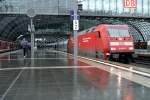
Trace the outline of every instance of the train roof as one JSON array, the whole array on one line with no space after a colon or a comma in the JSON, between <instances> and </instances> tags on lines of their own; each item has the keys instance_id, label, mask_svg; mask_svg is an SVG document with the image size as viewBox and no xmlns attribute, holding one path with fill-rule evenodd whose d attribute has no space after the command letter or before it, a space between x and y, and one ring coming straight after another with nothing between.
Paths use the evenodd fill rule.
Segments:
<instances>
[{"instance_id":1,"label":"train roof","mask_svg":"<svg viewBox=\"0 0 150 100\"><path fill-rule=\"evenodd\" d=\"M89 28L85 30L79 32L78 35L82 35L87 33L95 31L96 27L96 26Z\"/></svg>"},{"instance_id":2,"label":"train roof","mask_svg":"<svg viewBox=\"0 0 150 100\"><path fill-rule=\"evenodd\" d=\"M102 24L97 26L101 26L112 27L128 27L128 25L112 25L106 24Z\"/></svg>"},{"instance_id":3,"label":"train roof","mask_svg":"<svg viewBox=\"0 0 150 100\"><path fill-rule=\"evenodd\" d=\"M104 27L115 28L117 27L118 29L118 27L128 29L128 25L115 25L103 24L99 24L101 25L94 26L85 30L79 32L78 35L82 35L90 32L94 32L96 29L96 28L104 26Z\"/></svg>"}]
</instances>

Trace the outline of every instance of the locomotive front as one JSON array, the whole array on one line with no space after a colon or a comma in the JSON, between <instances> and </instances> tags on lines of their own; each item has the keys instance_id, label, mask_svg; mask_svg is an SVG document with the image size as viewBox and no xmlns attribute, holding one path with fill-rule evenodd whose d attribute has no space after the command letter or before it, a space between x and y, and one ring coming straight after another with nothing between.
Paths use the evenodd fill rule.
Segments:
<instances>
[{"instance_id":1,"label":"locomotive front","mask_svg":"<svg viewBox=\"0 0 150 100\"><path fill-rule=\"evenodd\" d=\"M121 60L124 59L126 61L130 60L129 59L133 60L132 54L134 53L134 48L133 39L128 30L128 26L124 25L112 25L114 26L109 26L108 28L109 42L110 58L113 59L117 59Z\"/></svg>"}]
</instances>

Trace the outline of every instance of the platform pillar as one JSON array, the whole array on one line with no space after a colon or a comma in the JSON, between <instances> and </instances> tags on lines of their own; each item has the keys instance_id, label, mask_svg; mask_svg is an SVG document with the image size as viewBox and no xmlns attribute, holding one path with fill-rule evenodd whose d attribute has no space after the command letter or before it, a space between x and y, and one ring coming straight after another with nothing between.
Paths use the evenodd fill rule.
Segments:
<instances>
[{"instance_id":1,"label":"platform pillar","mask_svg":"<svg viewBox=\"0 0 150 100\"><path fill-rule=\"evenodd\" d=\"M32 27L34 27L33 23L33 19L31 18L30 17L31 27L31 58L34 58L34 28Z\"/></svg>"},{"instance_id":2,"label":"platform pillar","mask_svg":"<svg viewBox=\"0 0 150 100\"><path fill-rule=\"evenodd\" d=\"M77 39L78 35L78 30L76 29L74 29L74 65L77 66L78 64L78 37ZM77 1L75 1L74 10L74 20L73 18L74 21L78 20L77 17L78 17L77 12L78 7L77 6ZM74 27L74 26L73 25L73 27Z\"/></svg>"},{"instance_id":3,"label":"platform pillar","mask_svg":"<svg viewBox=\"0 0 150 100\"><path fill-rule=\"evenodd\" d=\"M148 41L147 44L147 50L150 51L150 41Z\"/></svg>"}]
</instances>

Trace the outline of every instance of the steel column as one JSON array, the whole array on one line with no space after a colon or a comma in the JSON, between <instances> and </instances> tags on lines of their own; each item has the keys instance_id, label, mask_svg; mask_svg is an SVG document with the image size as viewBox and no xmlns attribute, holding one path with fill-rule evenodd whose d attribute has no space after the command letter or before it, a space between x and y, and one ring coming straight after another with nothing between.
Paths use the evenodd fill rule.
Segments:
<instances>
[{"instance_id":1,"label":"steel column","mask_svg":"<svg viewBox=\"0 0 150 100\"><path fill-rule=\"evenodd\" d=\"M33 25L33 18L30 18L31 30L31 57L34 57L34 38Z\"/></svg>"},{"instance_id":2,"label":"steel column","mask_svg":"<svg viewBox=\"0 0 150 100\"><path fill-rule=\"evenodd\" d=\"M76 30L74 30L74 65L78 65L78 41L77 37L78 35L78 31ZM77 1L75 0L74 7L74 20L77 20L77 10L78 8Z\"/></svg>"}]
</instances>

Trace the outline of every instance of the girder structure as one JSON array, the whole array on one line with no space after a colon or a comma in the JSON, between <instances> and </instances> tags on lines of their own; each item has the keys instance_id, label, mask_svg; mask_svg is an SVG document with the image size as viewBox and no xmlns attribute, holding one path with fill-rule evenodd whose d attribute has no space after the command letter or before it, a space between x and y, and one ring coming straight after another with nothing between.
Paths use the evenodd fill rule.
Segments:
<instances>
[{"instance_id":1,"label":"girder structure","mask_svg":"<svg viewBox=\"0 0 150 100\"><path fill-rule=\"evenodd\" d=\"M15 15L9 16L11 15L6 16L8 15L4 15L0 16L0 17L5 16L5 18L2 18L4 19L0 21L1 25L0 30L0 37L7 40L14 41L21 35L26 35L24 36L28 35L29 32L28 27L30 23L30 21L28 17L24 15L20 16L22 15L17 16L19 15L13 16ZM34 23L36 31L35 33L40 33L39 30L42 30L41 33L47 33L51 34L56 33L58 36L59 34L57 33L62 33L59 35L63 34L67 34L71 32L67 32L71 29L68 29L69 25L68 24L70 20L69 17L59 16L60 17L56 16L43 16L39 15L41 16L36 16L34 19Z\"/></svg>"},{"instance_id":2,"label":"girder structure","mask_svg":"<svg viewBox=\"0 0 150 100\"><path fill-rule=\"evenodd\" d=\"M28 9L32 7L35 11L37 15L69 15L71 9L72 11L74 3L73 1L75 0L4 0L0 1L0 14L26 14ZM137 8L133 9L125 9L123 5L125 5L124 4L123 0L81 0L80 4L84 5L83 6L83 10L80 14L83 16L120 16L139 17L148 17L150 16L150 12L149 10L150 4L149 0L137 0Z\"/></svg>"}]
</instances>

